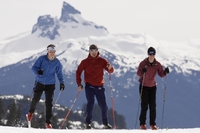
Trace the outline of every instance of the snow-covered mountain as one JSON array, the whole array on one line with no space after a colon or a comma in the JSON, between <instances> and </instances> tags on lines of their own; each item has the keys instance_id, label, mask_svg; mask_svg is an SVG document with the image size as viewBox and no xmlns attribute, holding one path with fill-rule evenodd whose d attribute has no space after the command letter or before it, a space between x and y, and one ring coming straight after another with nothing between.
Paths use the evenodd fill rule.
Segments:
<instances>
[{"instance_id":1,"label":"snow-covered mountain","mask_svg":"<svg viewBox=\"0 0 200 133\"><path fill-rule=\"evenodd\" d=\"M90 21L85 20L81 15L81 12L77 10L66 2L63 2L63 5L60 18L59 20L57 17L52 17L51 15L47 15L39 16L37 22L33 27L31 33L26 33L18 35L17 36L8 38L0 42L0 58L2 61L0 65L0 67L14 63L15 63L23 59L41 51L45 49L46 46L50 43L52 43L57 44L66 40L67 39L74 38L74 39L87 37L92 36L105 36L109 34L106 28L102 26L96 24Z\"/></svg>"},{"instance_id":2,"label":"snow-covered mountain","mask_svg":"<svg viewBox=\"0 0 200 133\"><path fill-rule=\"evenodd\" d=\"M200 72L199 45L200 40L190 40L187 42L177 42L179 43L157 41L147 34L118 34L114 35L109 33L105 27L100 26L81 17L81 13L73 7L64 1L60 19L55 18L50 15L45 15L38 18L37 24L34 25L31 33L24 33L0 42L0 58L1 62L0 67L0 82L1 94L20 94L29 95L31 94L34 81L34 75L30 68L37 58L41 55L46 54L46 46L51 43L56 44L57 48L57 56L61 61L63 66L66 88L59 99L59 103L70 107L77 93L77 86L75 80L75 71L81 60L87 57L89 45L93 43L98 45L100 51L100 55L108 59L114 67L115 71L112 75L112 83L114 90L115 108L118 113L125 116L128 128L134 128L137 119L136 116L138 108L139 98L138 85L138 78L136 73L139 62L143 60L147 55L147 51L148 47L152 46L156 48L157 52L156 58L165 66L169 66L171 72L166 78L162 79L158 77L157 104L157 125L160 126L162 119L163 102L165 105L164 116L164 126L171 127L195 127L199 126L199 122L198 113L200 109L199 103L200 99L199 78ZM108 73L105 73L105 81L107 100L109 106L111 107ZM81 108L82 104L86 102L84 91L82 91L75 104L74 108ZM164 87L166 87L166 101L164 102L163 101L164 95ZM57 96L59 89L57 89L55 96ZM57 81L57 88L59 86Z\"/></svg>"},{"instance_id":3,"label":"snow-covered mountain","mask_svg":"<svg viewBox=\"0 0 200 133\"><path fill-rule=\"evenodd\" d=\"M49 15L40 16L38 19L38 20L37 24L34 25L32 30L32 34L36 34L40 37L46 37L52 40L53 40L56 38L58 38L60 40L64 39L69 38L86 37L92 35L98 36L107 35L108 33L107 29L106 28L102 26L98 26L98 25L92 22L88 21L81 17L81 12L77 10L66 2L63 2L63 5L61 15L59 19L52 17ZM79 32L79 34L76 33Z\"/></svg>"}]
</instances>

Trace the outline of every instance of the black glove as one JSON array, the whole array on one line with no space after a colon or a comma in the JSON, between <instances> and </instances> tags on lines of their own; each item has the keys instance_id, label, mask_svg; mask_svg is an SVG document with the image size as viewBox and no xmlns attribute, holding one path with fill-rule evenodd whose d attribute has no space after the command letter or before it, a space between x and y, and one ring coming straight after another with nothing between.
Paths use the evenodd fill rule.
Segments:
<instances>
[{"instance_id":1,"label":"black glove","mask_svg":"<svg viewBox=\"0 0 200 133\"><path fill-rule=\"evenodd\" d=\"M42 69L41 69L37 71L38 75L43 75L44 70Z\"/></svg>"},{"instance_id":2,"label":"black glove","mask_svg":"<svg viewBox=\"0 0 200 133\"><path fill-rule=\"evenodd\" d=\"M145 66L142 70L142 74L144 74L147 70L147 68Z\"/></svg>"},{"instance_id":3,"label":"black glove","mask_svg":"<svg viewBox=\"0 0 200 133\"><path fill-rule=\"evenodd\" d=\"M166 75L167 74L169 73L169 68L167 66L164 71Z\"/></svg>"},{"instance_id":4,"label":"black glove","mask_svg":"<svg viewBox=\"0 0 200 133\"><path fill-rule=\"evenodd\" d=\"M60 85L60 91L63 91L65 87L65 86L62 82Z\"/></svg>"}]
</instances>

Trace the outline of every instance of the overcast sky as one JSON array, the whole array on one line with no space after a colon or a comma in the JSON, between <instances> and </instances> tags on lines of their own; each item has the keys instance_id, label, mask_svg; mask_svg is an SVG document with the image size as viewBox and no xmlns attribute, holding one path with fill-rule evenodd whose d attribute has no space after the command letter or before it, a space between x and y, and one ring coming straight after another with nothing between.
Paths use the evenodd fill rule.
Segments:
<instances>
[{"instance_id":1,"label":"overcast sky","mask_svg":"<svg viewBox=\"0 0 200 133\"><path fill-rule=\"evenodd\" d=\"M49 14L54 17L60 17L61 12L61 8L64 1L70 4L75 8L80 11L83 17L88 20L97 23L98 25L102 25L106 27L110 33L144 33L148 34L154 38L158 40L173 41L173 42L180 41L186 41L189 39L200 39L200 0L0 0L0 40L13 35L16 35L23 32L32 30L32 26L37 22L37 18L41 15Z\"/></svg>"}]
</instances>

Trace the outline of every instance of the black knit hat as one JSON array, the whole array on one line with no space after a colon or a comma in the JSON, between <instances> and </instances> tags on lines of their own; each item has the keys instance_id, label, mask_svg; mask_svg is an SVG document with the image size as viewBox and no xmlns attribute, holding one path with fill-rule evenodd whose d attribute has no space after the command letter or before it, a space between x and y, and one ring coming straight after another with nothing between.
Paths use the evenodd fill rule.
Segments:
<instances>
[{"instance_id":1,"label":"black knit hat","mask_svg":"<svg viewBox=\"0 0 200 133\"><path fill-rule=\"evenodd\" d=\"M155 48L151 47L149 47L147 51L147 54L150 55L155 55L156 53L156 52Z\"/></svg>"},{"instance_id":2,"label":"black knit hat","mask_svg":"<svg viewBox=\"0 0 200 133\"><path fill-rule=\"evenodd\" d=\"M93 45L90 45L89 50L96 49L98 50L98 48L95 44L91 44Z\"/></svg>"}]
</instances>

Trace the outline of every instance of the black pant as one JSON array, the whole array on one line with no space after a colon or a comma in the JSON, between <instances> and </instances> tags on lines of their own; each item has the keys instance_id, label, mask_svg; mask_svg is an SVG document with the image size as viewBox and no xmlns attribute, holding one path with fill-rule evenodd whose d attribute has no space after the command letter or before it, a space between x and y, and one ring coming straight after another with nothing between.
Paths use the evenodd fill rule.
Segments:
<instances>
[{"instance_id":1,"label":"black pant","mask_svg":"<svg viewBox=\"0 0 200 133\"><path fill-rule=\"evenodd\" d=\"M106 102L105 92L105 88L102 86L96 87L98 86L92 86L88 84L86 84L85 89L86 96L87 100L86 115L86 123L90 124L91 123L92 115L93 108L95 100L95 98L94 100L95 95L98 102L99 108L100 106L102 119L103 124L107 124L108 122L108 108Z\"/></svg>"},{"instance_id":2,"label":"black pant","mask_svg":"<svg viewBox=\"0 0 200 133\"><path fill-rule=\"evenodd\" d=\"M43 92L44 90L45 94L45 98L46 112L46 123L52 124L51 123L51 121L50 120L52 116L52 109L53 103L52 105L54 93L55 88L55 84L51 85L44 85L40 83L37 83L34 89L34 96L33 96L29 111L31 113L33 113L35 110L36 106L40 99Z\"/></svg>"},{"instance_id":3,"label":"black pant","mask_svg":"<svg viewBox=\"0 0 200 133\"><path fill-rule=\"evenodd\" d=\"M156 125L155 121L156 117L156 92L157 88L156 86L152 87L145 87L144 85L142 90L142 85L140 84L139 90L141 98L141 111L139 119L140 121L140 125L145 125L146 123L146 114L149 106L150 114L150 119L149 124L152 125Z\"/></svg>"}]
</instances>

